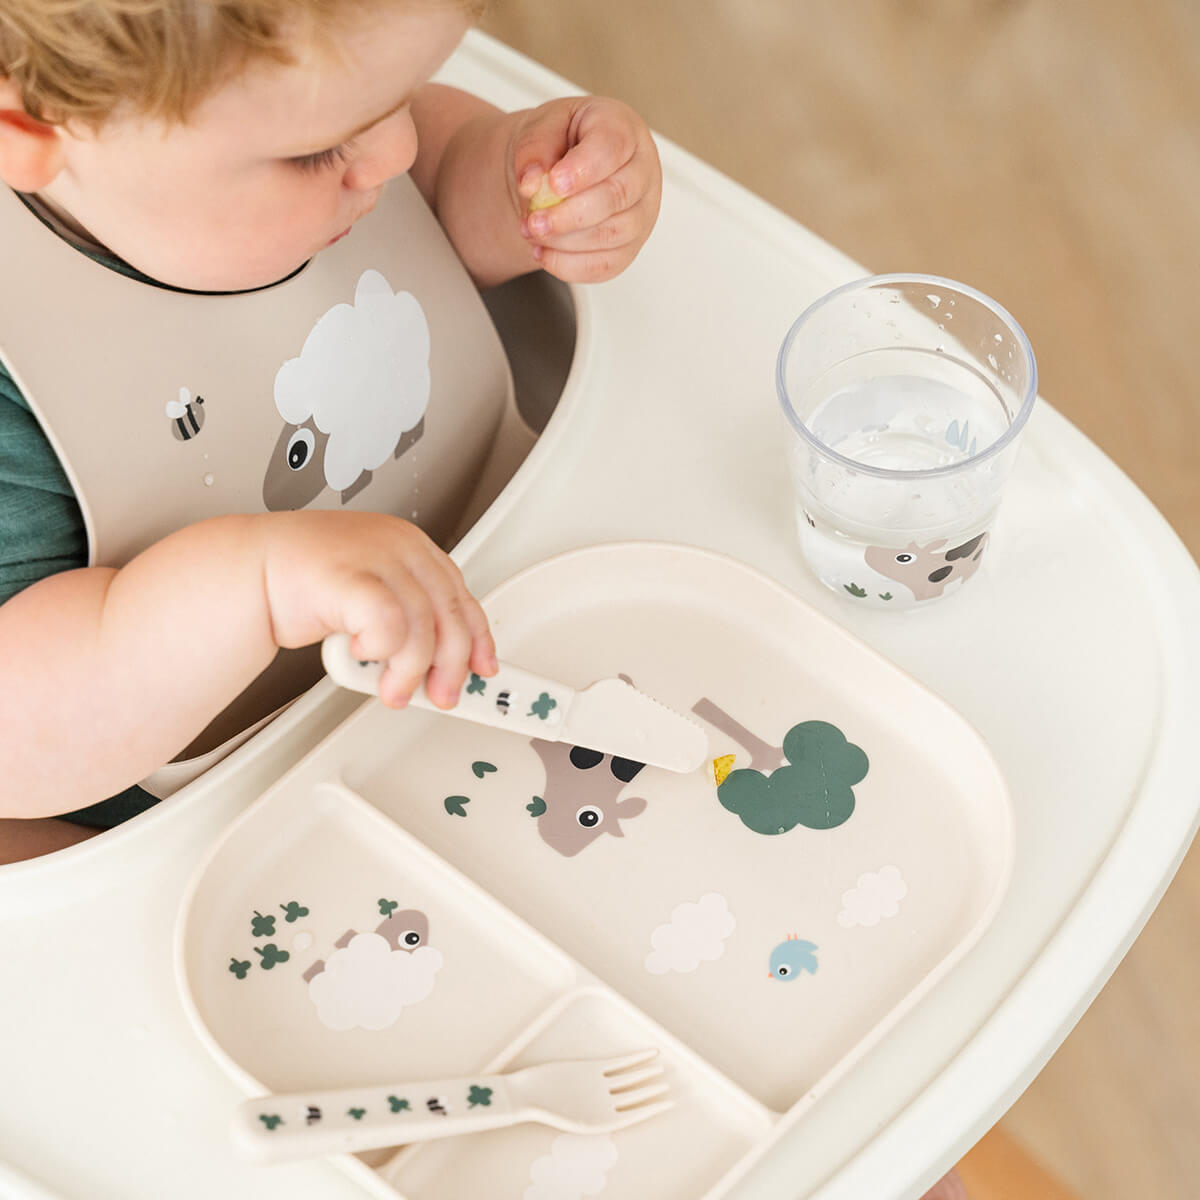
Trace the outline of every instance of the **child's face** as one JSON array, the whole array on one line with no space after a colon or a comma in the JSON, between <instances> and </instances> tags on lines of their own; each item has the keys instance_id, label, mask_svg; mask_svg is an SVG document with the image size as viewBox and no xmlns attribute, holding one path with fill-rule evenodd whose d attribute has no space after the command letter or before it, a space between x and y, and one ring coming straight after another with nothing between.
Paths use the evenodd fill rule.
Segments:
<instances>
[{"instance_id":1,"label":"child's face","mask_svg":"<svg viewBox=\"0 0 1200 1200\"><path fill-rule=\"evenodd\" d=\"M275 283L343 234L374 207L384 182L412 167L418 144L407 101L447 58L467 30L468 18L454 6L433 3L410 10L379 6L352 21L332 39L337 53L302 49L295 65L257 63L204 101L185 125L164 125L139 119L113 119L94 136L78 129L64 135L64 168L43 192L110 250L155 280L174 286L199 290L237 290Z\"/></svg>"}]
</instances>

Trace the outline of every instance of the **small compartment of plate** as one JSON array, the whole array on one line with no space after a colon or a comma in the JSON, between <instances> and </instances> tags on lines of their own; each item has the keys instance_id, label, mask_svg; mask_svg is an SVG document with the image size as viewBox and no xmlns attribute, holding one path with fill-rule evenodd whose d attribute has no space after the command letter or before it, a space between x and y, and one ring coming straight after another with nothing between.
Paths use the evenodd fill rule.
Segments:
<instances>
[{"instance_id":1,"label":"small compartment of plate","mask_svg":"<svg viewBox=\"0 0 1200 1200\"><path fill-rule=\"evenodd\" d=\"M231 827L198 876L186 907L177 942L181 983L194 1022L220 1060L250 1088L278 1092L330 1088L477 1072L577 981L575 965L386 818L339 783L297 784L270 792Z\"/></svg>"},{"instance_id":2,"label":"small compartment of plate","mask_svg":"<svg viewBox=\"0 0 1200 1200\"><path fill-rule=\"evenodd\" d=\"M574 996L533 1032L497 1070L512 1071L553 1061L614 1057L657 1045L674 1108L640 1124L609 1134L565 1134L542 1125L526 1124L413 1147L401 1153L382 1173L407 1200L476 1200L480 1197L529 1197L533 1200L600 1195L609 1200L698 1200L772 1130L772 1121L765 1109L690 1054L627 1005L600 990L585 990Z\"/></svg>"}]
</instances>

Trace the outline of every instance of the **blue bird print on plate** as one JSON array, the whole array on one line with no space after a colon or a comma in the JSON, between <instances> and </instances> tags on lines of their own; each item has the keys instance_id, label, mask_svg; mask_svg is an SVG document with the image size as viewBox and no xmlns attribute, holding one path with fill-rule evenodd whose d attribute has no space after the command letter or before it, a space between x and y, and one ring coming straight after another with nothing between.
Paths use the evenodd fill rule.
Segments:
<instances>
[{"instance_id":1,"label":"blue bird print on plate","mask_svg":"<svg viewBox=\"0 0 1200 1200\"><path fill-rule=\"evenodd\" d=\"M803 971L814 975L819 967L816 957L817 946L809 941L799 939L796 934L791 934L771 951L769 963L769 977L784 982L794 981Z\"/></svg>"}]
</instances>

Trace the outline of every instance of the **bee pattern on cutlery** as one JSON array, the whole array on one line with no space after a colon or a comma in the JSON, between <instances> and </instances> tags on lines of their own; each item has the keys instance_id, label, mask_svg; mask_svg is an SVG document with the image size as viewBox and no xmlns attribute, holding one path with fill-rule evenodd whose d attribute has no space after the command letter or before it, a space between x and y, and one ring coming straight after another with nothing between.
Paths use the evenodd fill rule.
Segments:
<instances>
[{"instance_id":1,"label":"bee pattern on cutlery","mask_svg":"<svg viewBox=\"0 0 1200 1200\"><path fill-rule=\"evenodd\" d=\"M442 1116L448 1116L449 1112L442 1099L436 1096L430 1098L426 1101L426 1105L429 1112L438 1114Z\"/></svg>"},{"instance_id":2,"label":"bee pattern on cutlery","mask_svg":"<svg viewBox=\"0 0 1200 1200\"><path fill-rule=\"evenodd\" d=\"M511 706L511 693L506 690L500 692L497 696L495 703L496 707L503 715L507 716Z\"/></svg>"}]
</instances>

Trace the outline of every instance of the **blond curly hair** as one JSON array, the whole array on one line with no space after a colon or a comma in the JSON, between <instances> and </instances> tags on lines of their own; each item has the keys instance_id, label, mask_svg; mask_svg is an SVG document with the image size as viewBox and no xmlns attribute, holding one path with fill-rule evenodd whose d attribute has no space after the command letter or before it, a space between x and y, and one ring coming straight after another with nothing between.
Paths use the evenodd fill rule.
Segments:
<instances>
[{"instance_id":1,"label":"blond curly hair","mask_svg":"<svg viewBox=\"0 0 1200 1200\"><path fill-rule=\"evenodd\" d=\"M352 9L362 10L384 3L419 3L429 7L452 5L478 18L488 0L0 0L0 76L16 84L27 114L48 123L78 122L97 129L119 109L181 123L203 98L256 59L291 64L297 33L316 42Z\"/></svg>"}]
</instances>

